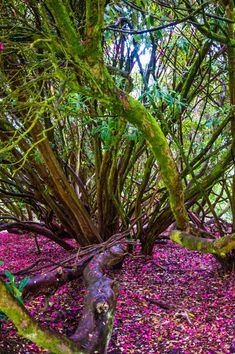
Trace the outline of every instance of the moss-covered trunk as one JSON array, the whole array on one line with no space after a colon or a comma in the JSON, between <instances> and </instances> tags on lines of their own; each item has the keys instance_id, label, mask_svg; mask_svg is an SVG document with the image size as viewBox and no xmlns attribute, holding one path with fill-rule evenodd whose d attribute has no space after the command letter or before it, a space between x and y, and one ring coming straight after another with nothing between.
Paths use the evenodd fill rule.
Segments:
<instances>
[{"instance_id":1,"label":"moss-covered trunk","mask_svg":"<svg viewBox=\"0 0 235 354\"><path fill-rule=\"evenodd\" d=\"M82 270L84 269L84 277L88 288L84 312L81 320L74 334L71 339L48 330L39 325L30 315L25 308L10 292L3 281L0 278L0 309L11 319L18 330L19 334L44 348L49 349L51 353L60 354L91 354L96 353L103 354L107 353L108 344L111 337L114 317L118 293L118 286L116 282L107 276L104 269L120 262L127 252L127 244L121 236L120 240L113 238L110 246L100 253L98 251L93 257L90 255L86 256L72 269L64 269L61 267L47 274L35 276L25 287L23 294L25 296L29 293L36 293L51 288L56 288L62 285L66 282L74 279L81 275Z\"/></svg>"},{"instance_id":2,"label":"moss-covered trunk","mask_svg":"<svg viewBox=\"0 0 235 354\"><path fill-rule=\"evenodd\" d=\"M176 221L177 227L183 230L187 229L188 225L188 219L186 210L184 204L184 194L180 176L175 163L167 140L155 118L149 113L141 103L129 96L127 96L120 92L117 92L117 96L124 109L124 115L128 121L138 127L139 130L142 131L152 151L155 158L158 162L162 178L169 194L169 201L171 209Z\"/></svg>"},{"instance_id":3,"label":"moss-covered trunk","mask_svg":"<svg viewBox=\"0 0 235 354\"><path fill-rule=\"evenodd\" d=\"M204 253L208 253L216 255L220 257L224 257L232 251L235 247L235 234L227 235L218 239L209 239L197 237L193 235L183 232L177 230L171 231L170 239L184 246L189 249L202 252Z\"/></svg>"},{"instance_id":4,"label":"moss-covered trunk","mask_svg":"<svg viewBox=\"0 0 235 354\"><path fill-rule=\"evenodd\" d=\"M184 204L184 195L180 177L166 138L156 120L145 108L141 103L129 95L117 88L103 61L102 48L101 44L104 10L104 1L87 1L87 11L86 38L85 43L76 31L70 19L69 14L64 4L60 1L56 3L50 0L45 0L51 12L65 42L64 46L69 56L73 58L74 63L76 67L77 75L82 76L91 89L90 93L94 98L100 100L115 116L117 114L136 126L144 135L160 167L162 178L167 188L169 195L170 205L177 224L178 228L183 230L187 228L188 224L188 219L186 210Z\"/></svg>"},{"instance_id":5,"label":"moss-covered trunk","mask_svg":"<svg viewBox=\"0 0 235 354\"><path fill-rule=\"evenodd\" d=\"M208 253L214 255L218 259L222 266L224 270L233 270L235 263L235 234L226 235L218 239L208 239L195 236L188 233L182 232L178 230L171 231L170 239L175 242L191 250L195 251L199 251L204 253Z\"/></svg>"},{"instance_id":6,"label":"moss-covered trunk","mask_svg":"<svg viewBox=\"0 0 235 354\"><path fill-rule=\"evenodd\" d=\"M228 42L227 49L228 47L228 64L229 80L230 100L230 104L234 109L235 103L235 47ZM227 18L234 22L229 22L228 27L228 36L231 40L235 38L235 27L234 23L235 19L235 5L233 0L228 0L225 5L225 10ZM234 162L235 160L235 109L232 110L231 123L232 146L232 152ZM234 171L232 187L232 205L233 225L233 233L235 230L235 171Z\"/></svg>"}]
</instances>

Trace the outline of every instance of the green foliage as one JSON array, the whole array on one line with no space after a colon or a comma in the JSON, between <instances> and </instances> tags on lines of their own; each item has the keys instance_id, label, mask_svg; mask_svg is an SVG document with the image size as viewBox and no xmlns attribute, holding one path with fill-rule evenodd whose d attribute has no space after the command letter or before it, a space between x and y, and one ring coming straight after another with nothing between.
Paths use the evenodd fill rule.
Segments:
<instances>
[{"instance_id":1,"label":"green foliage","mask_svg":"<svg viewBox=\"0 0 235 354\"><path fill-rule=\"evenodd\" d=\"M127 133L125 135L129 141L130 140L137 142L140 139L141 135L141 134L138 129L139 128L137 128L133 126L129 126L127 129Z\"/></svg>"},{"instance_id":2,"label":"green foliage","mask_svg":"<svg viewBox=\"0 0 235 354\"><path fill-rule=\"evenodd\" d=\"M43 161L42 157L38 150L35 150L33 154L34 158L37 163L42 163Z\"/></svg>"},{"instance_id":3,"label":"green foliage","mask_svg":"<svg viewBox=\"0 0 235 354\"><path fill-rule=\"evenodd\" d=\"M59 1L46 0L42 2L13 0L13 6L9 0L2 3L0 14L0 52L1 89L0 150L2 154L0 164L0 178L1 220L38 221L46 228L58 235L65 230L81 244L107 240L111 235L128 228L133 220L138 220L138 235L143 234L142 226L146 226L146 240L151 242L170 225L174 216L181 228L187 228L187 217L183 198L187 198L187 205L199 220L206 221L212 215L224 216L222 209L230 208L232 184L231 153L223 165L224 149L230 150L231 131L225 124L217 134L218 128L226 118L229 104L228 83L227 44L234 45L234 40L228 32L229 25L227 15L217 2L184 1L179 3L168 1L165 5L156 1ZM28 276L18 284L13 274L5 269L6 286L13 296L22 304L22 290L28 282ZM16 170L12 176L12 166L21 164L21 168ZM101 12L103 3L106 13Z\"/></svg>"},{"instance_id":4,"label":"green foliage","mask_svg":"<svg viewBox=\"0 0 235 354\"><path fill-rule=\"evenodd\" d=\"M61 111L70 113L71 114L75 114L79 113L81 109L81 105L85 103L81 96L77 93L70 93L67 98L67 100L66 104L61 105L60 110L61 108Z\"/></svg>"},{"instance_id":5,"label":"green foliage","mask_svg":"<svg viewBox=\"0 0 235 354\"><path fill-rule=\"evenodd\" d=\"M6 285L8 289L12 294L19 302L23 304L22 295L22 291L28 282L30 278L28 276L21 280L21 281L17 287L17 285L15 276L9 271L5 269L4 273L6 277L7 277L9 281Z\"/></svg>"},{"instance_id":6,"label":"green foliage","mask_svg":"<svg viewBox=\"0 0 235 354\"><path fill-rule=\"evenodd\" d=\"M164 102L170 108L188 107L186 103L181 101L180 96L180 94L173 90L169 90L165 88L161 88L158 83L159 82L155 82L152 86L150 86L144 91L142 95L139 96L139 101L142 101L147 98L148 99L150 103L152 103L156 104L160 102Z\"/></svg>"},{"instance_id":7,"label":"green foliage","mask_svg":"<svg viewBox=\"0 0 235 354\"><path fill-rule=\"evenodd\" d=\"M96 127L95 126L92 130L92 136L99 135L103 142L103 148L104 150L108 150L110 146L111 146L115 139L116 131L117 127L117 123L116 119L112 117L108 117L107 120L105 120L95 119Z\"/></svg>"},{"instance_id":8,"label":"green foliage","mask_svg":"<svg viewBox=\"0 0 235 354\"><path fill-rule=\"evenodd\" d=\"M188 42L185 38L181 38L177 43L178 48L183 50L185 53L186 54L188 54L189 46Z\"/></svg>"},{"instance_id":9,"label":"green foliage","mask_svg":"<svg viewBox=\"0 0 235 354\"><path fill-rule=\"evenodd\" d=\"M23 304L22 295L22 291L23 289L27 284L30 278L28 276L22 279L18 285L17 285L15 276L9 271L6 269L5 268L4 273L8 280L8 282L5 282L5 284L7 288L14 297L22 304ZM4 320L7 318L1 310L0 311L0 320ZM0 261L0 265L4 264L4 262L2 261Z\"/></svg>"}]
</instances>

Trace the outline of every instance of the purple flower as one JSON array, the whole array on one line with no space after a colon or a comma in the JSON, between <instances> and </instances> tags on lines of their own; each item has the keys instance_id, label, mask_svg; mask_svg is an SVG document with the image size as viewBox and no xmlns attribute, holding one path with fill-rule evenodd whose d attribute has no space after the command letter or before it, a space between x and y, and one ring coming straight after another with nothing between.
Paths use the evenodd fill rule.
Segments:
<instances>
[{"instance_id":1,"label":"purple flower","mask_svg":"<svg viewBox=\"0 0 235 354\"><path fill-rule=\"evenodd\" d=\"M0 52L2 49L3 51L5 47L4 43L0 42Z\"/></svg>"}]
</instances>

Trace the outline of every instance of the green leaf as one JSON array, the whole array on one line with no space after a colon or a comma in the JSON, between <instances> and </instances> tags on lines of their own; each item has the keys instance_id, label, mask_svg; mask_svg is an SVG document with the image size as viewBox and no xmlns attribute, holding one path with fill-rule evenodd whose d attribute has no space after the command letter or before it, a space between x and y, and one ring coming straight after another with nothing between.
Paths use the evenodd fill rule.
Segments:
<instances>
[{"instance_id":1,"label":"green leaf","mask_svg":"<svg viewBox=\"0 0 235 354\"><path fill-rule=\"evenodd\" d=\"M207 121L205 124L206 127L209 128L213 126L213 120L209 120L211 121Z\"/></svg>"},{"instance_id":2,"label":"green leaf","mask_svg":"<svg viewBox=\"0 0 235 354\"><path fill-rule=\"evenodd\" d=\"M188 51L188 41L182 38L182 39L177 42L178 48L182 49L187 55Z\"/></svg>"},{"instance_id":3,"label":"green leaf","mask_svg":"<svg viewBox=\"0 0 235 354\"><path fill-rule=\"evenodd\" d=\"M119 12L123 14L124 13L123 8L115 4L114 6L116 11L117 10Z\"/></svg>"},{"instance_id":4,"label":"green leaf","mask_svg":"<svg viewBox=\"0 0 235 354\"><path fill-rule=\"evenodd\" d=\"M6 270L5 269L4 273L9 280L14 283L15 277L14 276L10 271Z\"/></svg>"},{"instance_id":5,"label":"green leaf","mask_svg":"<svg viewBox=\"0 0 235 354\"><path fill-rule=\"evenodd\" d=\"M22 302L21 296L22 294L20 290L18 288L14 287L13 290L13 294L17 299L18 301Z\"/></svg>"},{"instance_id":6,"label":"green leaf","mask_svg":"<svg viewBox=\"0 0 235 354\"><path fill-rule=\"evenodd\" d=\"M2 261L0 261L0 265L1 265L5 262Z\"/></svg>"},{"instance_id":7,"label":"green leaf","mask_svg":"<svg viewBox=\"0 0 235 354\"><path fill-rule=\"evenodd\" d=\"M156 34L157 39L162 39L163 37L162 30L158 30L155 32Z\"/></svg>"},{"instance_id":8,"label":"green leaf","mask_svg":"<svg viewBox=\"0 0 235 354\"><path fill-rule=\"evenodd\" d=\"M30 278L28 275L27 277L26 277L23 279L21 281L18 287L18 288L20 291L25 287L28 282Z\"/></svg>"}]
</instances>

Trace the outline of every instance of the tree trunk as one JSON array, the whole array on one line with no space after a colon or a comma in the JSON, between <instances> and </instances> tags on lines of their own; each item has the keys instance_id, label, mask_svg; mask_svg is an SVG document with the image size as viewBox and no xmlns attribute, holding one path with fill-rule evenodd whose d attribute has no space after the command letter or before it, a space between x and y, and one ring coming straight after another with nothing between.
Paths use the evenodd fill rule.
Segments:
<instances>
[{"instance_id":1,"label":"tree trunk","mask_svg":"<svg viewBox=\"0 0 235 354\"><path fill-rule=\"evenodd\" d=\"M38 121L33 128L31 134L35 142L38 142L38 148L44 160L46 166L50 174L57 192L67 209L67 211L70 216L70 221L77 235L77 239L80 245L84 246L89 245L93 243L98 243L102 241L97 229L91 218L88 213L85 207L77 197L75 192L70 185L61 167L58 162L54 153L50 146L48 139L45 137L42 141L41 136L43 128Z\"/></svg>"},{"instance_id":2,"label":"tree trunk","mask_svg":"<svg viewBox=\"0 0 235 354\"><path fill-rule=\"evenodd\" d=\"M76 343L66 337L43 328L32 318L28 312L9 291L6 286L4 282L0 279L0 309L4 312L7 317L11 319L14 324L17 328L19 334L32 341L42 347L48 349L53 353L60 354L84 354L84 351L79 349Z\"/></svg>"},{"instance_id":3,"label":"tree trunk","mask_svg":"<svg viewBox=\"0 0 235 354\"><path fill-rule=\"evenodd\" d=\"M62 1L54 2L50 0L45 1L52 14L58 28L60 28L61 36L65 39L66 45L65 49L72 58L76 64L76 69L77 75L82 76L92 88L90 93L94 98L99 100L110 107L113 113L122 116L128 121L136 126L144 135L153 152L154 156L158 162L161 172L162 178L169 194L169 202L178 227L183 230L187 229L188 223L188 218L184 203L184 194L180 176L178 171L166 138L156 120L140 102L116 87L114 82L103 62L101 41L105 1L88 1L86 12L86 23L89 34L86 40L86 46L81 46L83 41L75 30L66 8ZM82 92L82 89L77 81L77 90ZM90 33L95 33L95 36L91 36Z\"/></svg>"},{"instance_id":4,"label":"tree trunk","mask_svg":"<svg viewBox=\"0 0 235 354\"><path fill-rule=\"evenodd\" d=\"M229 80L230 100L230 104L232 108L231 124L232 146L232 151L233 161L235 161L235 108L234 110L235 102L235 47L230 44L229 43L227 47L228 51L228 64ZM235 9L234 0L228 0L225 5L225 10L227 18L231 20L228 24L228 36L230 40L235 38L234 30L235 32L235 27L234 23L235 17L234 13ZM232 224L233 232L235 232L235 170L233 175L232 192L232 212L233 220Z\"/></svg>"},{"instance_id":5,"label":"tree trunk","mask_svg":"<svg viewBox=\"0 0 235 354\"><path fill-rule=\"evenodd\" d=\"M83 258L77 262L76 266L70 268L66 268L62 265L57 267L56 269L43 274L39 274L31 277L26 285L23 289L22 294L24 298L29 295L36 294L49 291L54 290L68 282L78 278L82 275L84 269L87 264L92 257L92 255Z\"/></svg>"},{"instance_id":6,"label":"tree trunk","mask_svg":"<svg viewBox=\"0 0 235 354\"><path fill-rule=\"evenodd\" d=\"M107 353L108 344L111 337L115 310L118 293L118 288L117 283L108 277L103 271L105 266L111 266L120 262L127 250L127 243L123 243L114 246L93 258L84 270L84 276L85 280L88 285L88 293L84 313L79 325L76 331L71 338L82 346L87 354L91 354L96 353L103 354Z\"/></svg>"}]
</instances>

